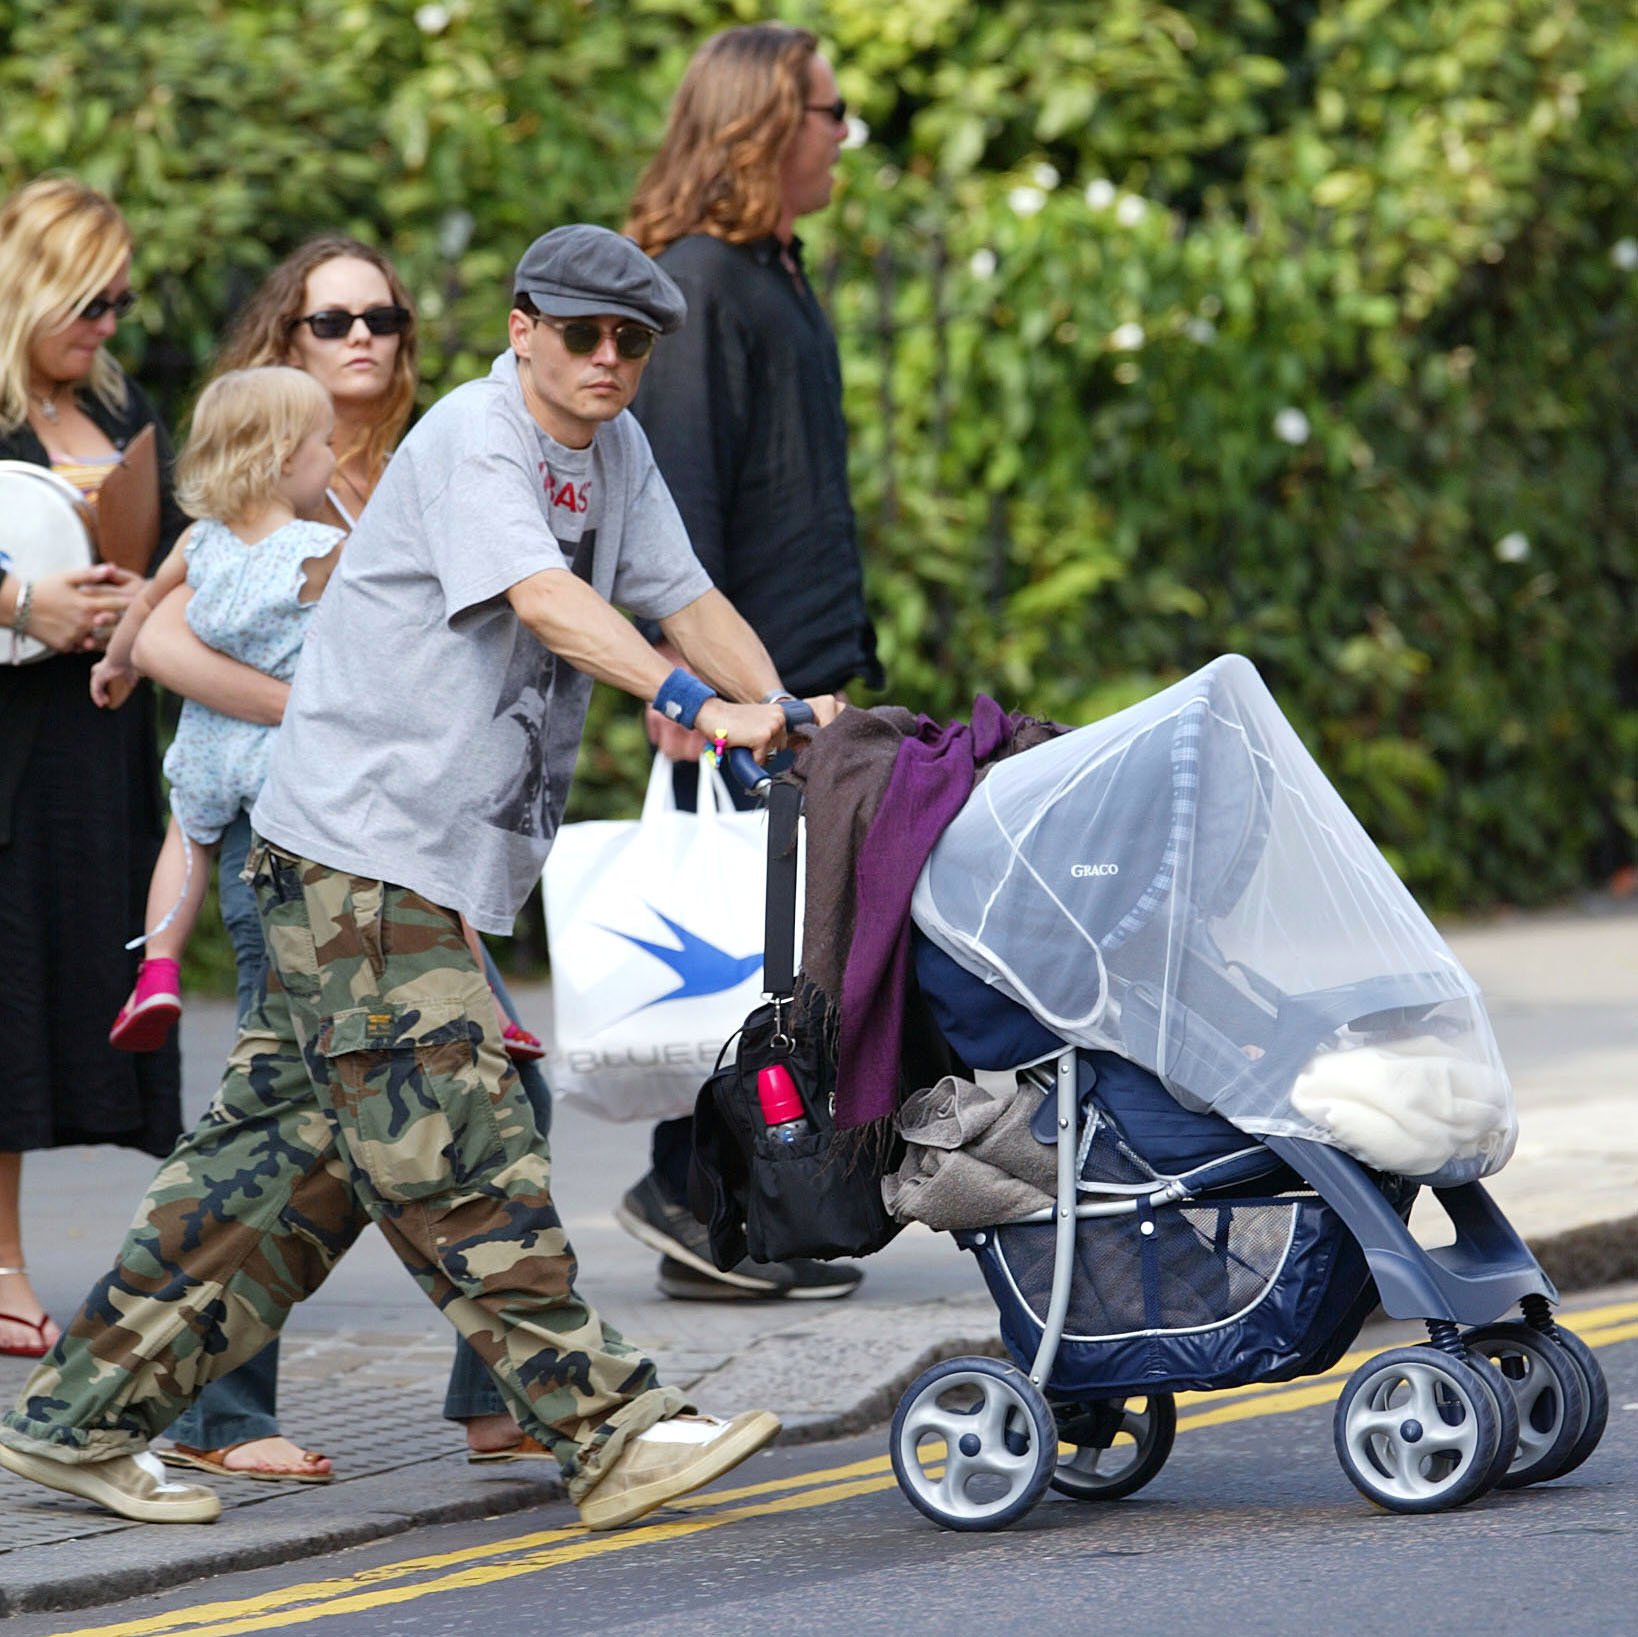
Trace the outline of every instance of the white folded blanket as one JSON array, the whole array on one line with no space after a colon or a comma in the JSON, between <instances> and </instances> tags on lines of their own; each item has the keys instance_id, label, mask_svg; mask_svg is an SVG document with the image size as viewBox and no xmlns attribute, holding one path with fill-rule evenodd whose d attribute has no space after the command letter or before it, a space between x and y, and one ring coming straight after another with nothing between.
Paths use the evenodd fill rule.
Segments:
<instances>
[{"instance_id":1,"label":"white folded blanket","mask_svg":"<svg viewBox=\"0 0 1638 1637\"><path fill-rule=\"evenodd\" d=\"M1378 1169L1409 1177L1429 1176L1453 1161L1482 1157L1486 1173L1498 1168L1510 1154L1516 1133L1509 1087L1504 1075L1486 1064L1451 1055L1448 1045L1428 1035L1393 1042L1326 1051L1313 1056L1297 1079L1291 1092L1292 1107L1327 1134L1325 1141Z\"/></svg>"}]
</instances>

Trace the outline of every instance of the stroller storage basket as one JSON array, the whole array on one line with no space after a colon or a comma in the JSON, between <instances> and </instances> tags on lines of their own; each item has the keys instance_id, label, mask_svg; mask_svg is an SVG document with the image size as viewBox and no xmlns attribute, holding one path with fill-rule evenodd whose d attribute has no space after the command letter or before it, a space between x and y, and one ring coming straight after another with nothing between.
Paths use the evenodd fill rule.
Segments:
<instances>
[{"instance_id":1,"label":"stroller storage basket","mask_svg":"<svg viewBox=\"0 0 1638 1637\"><path fill-rule=\"evenodd\" d=\"M1374 1298L1364 1257L1336 1213L1315 1195L1209 1201L1154 1208L1141 1201L1136 1215L1086 1218L1078 1226L1070 1305L1050 1384L1052 1393L1073 1397L1223 1388L1281 1379L1327 1368L1354 1337ZM975 1252L999 1311L1003 1338L1015 1360L1027 1369L1039 1345L1052 1292L1054 1225L1045 1222L1012 1224L956 1237Z\"/></svg>"}]
</instances>

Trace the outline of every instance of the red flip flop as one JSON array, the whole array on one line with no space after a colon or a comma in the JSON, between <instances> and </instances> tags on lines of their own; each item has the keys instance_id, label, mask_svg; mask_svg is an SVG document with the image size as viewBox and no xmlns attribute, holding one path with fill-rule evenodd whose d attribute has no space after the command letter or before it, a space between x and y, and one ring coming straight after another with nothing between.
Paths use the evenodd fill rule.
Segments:
<instances>
[{"instance_id":1,"label":"red flip flop","mask_svg":"<svg viewBox=\"0 0 1638 1637\"><path fill-rule=\"evenodd\" d=\"M0 1311L0 1320L35 1331L37 1338L37 1345L17 1347L0 1344L0 1355L24 1358L42 1358L50 1349L51 1344L46 1341L45 1332L50 1317L46 1314L36 1321L8 1311Z\"/></svg>"}]
</instances>

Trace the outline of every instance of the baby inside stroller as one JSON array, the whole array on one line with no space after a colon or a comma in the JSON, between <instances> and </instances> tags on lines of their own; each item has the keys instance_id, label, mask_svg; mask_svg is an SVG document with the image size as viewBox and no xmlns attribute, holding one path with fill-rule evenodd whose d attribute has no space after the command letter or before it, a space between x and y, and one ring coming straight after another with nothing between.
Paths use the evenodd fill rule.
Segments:
<instances>
[{"instance_id":1,"label":"baby inside stroller","mask_svg":"<svg viewBox=\"0 0 1638 1637\"><path fill-rule=\"evenodd\" d=\"M974 1070L1013 1071L1036 1140L1056 1153L1052 1197L1019 1220L965 1224L955 1237L980 1260L1012 1362L972 1356L935 1365L907 1389L892 1425L892 1462L908 1499L950 1529L1002 1528L1028 1512L1049 1485L1079 1499L1118 1499L1150 1481L1171 1451L1176 1392L1280 1381L1333 1368L1379 1301L1390 1317L1425 1320L1431 1342L1378 1354L1353 1371L1335 1407L1335 1446L1346 1475L1370 1500L1397 1512L1431 1512L1571 1471L1600 1440L1608 1394L1590 1349L1552 1320L1556 1291L1479 1182L1509 1158L1516 1133L1510 1090L1478 991L1307 753L1247 660L1229 655L1140 705L996 765L937 843L914 893L916 977L946 1040ZM1423 1250L1405 1226L1419 1188L1429 1187L1455 1229L1451 1245Z\"/></svg>"}]
</instances>

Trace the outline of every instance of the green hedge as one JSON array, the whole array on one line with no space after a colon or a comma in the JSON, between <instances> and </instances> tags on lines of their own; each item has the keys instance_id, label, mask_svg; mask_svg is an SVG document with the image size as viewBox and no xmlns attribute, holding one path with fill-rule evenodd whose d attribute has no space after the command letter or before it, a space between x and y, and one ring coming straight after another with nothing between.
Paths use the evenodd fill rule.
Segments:
<instances>
[{"instance_id":1,"label":"green hedge","mask_svg":"<svg viewBox=\"0 0 1638 1637\"><path fill-rule=\"evenodd\" d=\"M1618 0L1231 0L1209 7L1085 0L824 0L782 11L820 31L870 132L812 246L843 345L857 497L893 698L933 712L961 711L975 690L1073 721L1095 718L1229 647L1248 654L1411 887L1438 908L1550 900L1629 861L1638 832L1638 662L1634 638L1638 224L1631 206L1638 99L1638 21ZM684 61L706 32L762 9L696 0L450 0L442 7L283 0L259 4L0 3L0 182L66 165L115 193L136 227L145 300L131 358L179 411L225 312L273 260L314 228L341 225L383 244L405 268L427 321L426 398L478 371L501 342L506 271L532 233L574 216L616 223ZM634 804L642 751L634 713L601 699L577 790L577 812Z\"/></svg>"}]
</instances>

